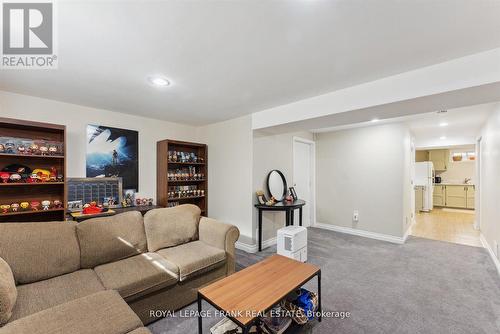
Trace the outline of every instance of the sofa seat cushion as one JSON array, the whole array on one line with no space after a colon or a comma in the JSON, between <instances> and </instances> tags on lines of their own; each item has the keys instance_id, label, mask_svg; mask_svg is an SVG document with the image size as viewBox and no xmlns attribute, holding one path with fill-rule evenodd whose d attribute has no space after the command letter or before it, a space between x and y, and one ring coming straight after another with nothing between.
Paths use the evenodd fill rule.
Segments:
<instances>
[{"instance_id":1,"label":"sofa seat cushion","mask_svg":"<svg viewBox=\"0 0 500 334\"><path fill-rule=\"evenodd\" d=\"M80 270L76 272L29 284L17 286L18 294L17 301L10 321L18 319L69 301L83 297L104 290L104 286L100 282L96 274L93 270Z\"/></svg>"},{"instance_id":2,"label":"sofa seat cushion","mask_svg":"<svg viewBox=\"0 0 500 334\"><path fill-rule=\"evenodd\" d=\"M163 288L177 283L177 276L178 270L177 266L171 263L156 253L146 253L129 258L98 266L94 270L106 289L117 290L123 298L137 297Z\"/></svg>"},{"instance_id":3,"label":"sofa seat cushion","mask_svg":"<svg viewBox=\"0 0 500 334\"><path fill-rule=\"evenodd\" d=\"M174 263L179 269L179 280L182 281L199 274L204 273L221 266L225 264L226 258L226 254L224 250L210 246L201 241L196 241L169 248L159 250L158 253L168 261Z\"/></svg>"},{"instance_id":4,"label":"sofa seat cushion","mask_svg":"<svg viewBox=\"0 0 500 334\"><path fill-rule=\"evenodd\" d=\"M109 290L97 293L56 306L9 323L4 327L0 329L2 334L89 334L122 334L129 333L144 326L137 316L120 296L116 291ZM135 333L148 333L143 330Z\"/></svg>"}]
</instances>

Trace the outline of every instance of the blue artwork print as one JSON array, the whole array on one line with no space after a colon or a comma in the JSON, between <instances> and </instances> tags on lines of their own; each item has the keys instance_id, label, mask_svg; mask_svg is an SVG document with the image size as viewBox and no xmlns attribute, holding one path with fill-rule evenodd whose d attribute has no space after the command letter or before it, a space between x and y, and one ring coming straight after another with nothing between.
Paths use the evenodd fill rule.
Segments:
<instances>
[{"instance_id":1,"label":"blue artwork print","mask_svg":"<svg viewBox=\"0 0 500 334\"><path fill-rule=\"evenodd\" d=\"M123 177L123 189L134 189L138 192L138 132L136 131L96 125L87 125L87 142L86 165L86 177Z\"/></svg>"}]
</instances>

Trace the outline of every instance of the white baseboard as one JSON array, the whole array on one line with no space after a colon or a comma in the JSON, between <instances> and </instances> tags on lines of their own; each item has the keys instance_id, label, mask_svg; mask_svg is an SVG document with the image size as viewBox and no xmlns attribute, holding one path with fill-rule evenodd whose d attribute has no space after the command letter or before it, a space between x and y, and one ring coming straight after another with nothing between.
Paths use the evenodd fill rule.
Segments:
<instances>
[{"instance_id":1,"label":"white baseboard","mask_svg":"<svg viewBox=\"0 0 500 334\"><path fill-rule=\"evenodd\" d=\"M316 222L314 225L314 227L320 228L337 232L349 234L369 238L399 244L404 244L406 237L399 237L373 232L361 230L345 227L334 225Z\"/></svg>"},{"instance_id":2,"label":"white baseboard","mask_svg":"<svg viewBox=\"0 0 500 334\"><path fill-rule=\"evenodd\" d=\"M500 276L500 262L498 258L496 256L493 250L488 243L482 233L480 233L480 238L481 242L488 252L494 263L496 267L498 273Z\"/></svg>"},{"instance_id":3,"label":"white baseboard","mask_svg":"<svg viewBox=\"0 0 500 334\"><path fill-rule=\"evenodd\" d=\"M242 250L248 253L257 253L258 251L258 244L250 244L244 243L237 241L235 245L236 249ZM269 239L262 242L262 249L275 245L277 242L277 238L275 237L270 239Z\"/></svg>"},{"instance_id":4,"label":"white baseboard","mask_svg":"<svg viewBox=\"0 0 500 334\"><path fill-rule=\"evenodd\" d=\"M412 230L413 228L416 223L416 220L414 219L412 219L412 221L409 228L408 228L403 237L403 243L406 242L407 238L408 238L410 234L411 236Z\"/></svg>"}]
</instances>

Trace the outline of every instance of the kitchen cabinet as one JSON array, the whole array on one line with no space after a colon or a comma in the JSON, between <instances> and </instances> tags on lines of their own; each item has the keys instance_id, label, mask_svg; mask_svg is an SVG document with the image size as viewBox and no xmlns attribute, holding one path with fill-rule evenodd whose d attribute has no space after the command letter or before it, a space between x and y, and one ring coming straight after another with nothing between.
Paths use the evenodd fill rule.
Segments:
<instances>
[{"instance_id":1,"label":"kitchen cabinet","mask_svg":"<svg viewBox=\"0 0 500 334\"><path fill-rule=\"evenodd\" d=\"M467 209L474 209L475 207L475 186L471 185L467 185L469 186L466 186L466 205Z\"/></svg>"},{"instance_id":2,"label":"kitchen cabinet","mask_svg":"<svg viewBox=\"0 0 500 334\"><path fill-rule=\"evenodd\" d=\"M465 209L475 209L475 185L459 185L461 184L453 185L448 184L446 185L438 185L434 185L433 202L433 206L440 207L462 208Z\"/></svg>"},{"instance_id":3,"label":"kitchen cabinet","mask_svg":"<svg viewBox=\"0 0 500 334\"><path fill-rule=\"evenodd\" d=\"M463 185L446 185L445 205L448 207L461 208L467 208L467 187Z\"/></svg>"},{"instance_id":4,"label":"kitchen cabinet","mask_svg":"<svg viewBox=\"0 0 500 334\"><path fill-rule=\"evenodd\" d=\"M449 161L449 150L442 149L444 150L430 150L429 153L429 161L433 162L434 168L437 171L446 171Z\"/></svg>"},{"instance_id":5,"label":"kitchen cabinet","mask_svg":"<svg viewBox=\"0 0 500 334\"><path fill-rule=\"evenodd\" d=\"M436 185L434 186L433 197L433 205L436 206L445 206L445 197L446 187L442 185Z\"/></svg>"}]
</instances>

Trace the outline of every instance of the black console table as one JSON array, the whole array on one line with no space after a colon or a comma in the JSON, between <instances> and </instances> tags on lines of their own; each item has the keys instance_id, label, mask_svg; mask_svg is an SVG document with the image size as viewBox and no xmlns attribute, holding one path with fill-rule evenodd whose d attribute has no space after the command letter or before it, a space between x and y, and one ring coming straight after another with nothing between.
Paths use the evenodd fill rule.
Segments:
<instances>
[{"instance_id":1,"label":"black console table","mask_svg":"<svg viewBox=\"0 0 500 334\"><path fill-rule=\"evenodd\" d=\"M286 226L294 225L294 210L299 209L299 226L302 226L302 209L306 202L299 199L292 202L285 201L279 202L271 206L263 204L255 204L255 206L258 210L258 222L259 226L258 245L258 250L261 251L262 249L262 211L285 211L286 215L286 220L285 222Z\"/></svg>"}]
</instances>

